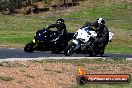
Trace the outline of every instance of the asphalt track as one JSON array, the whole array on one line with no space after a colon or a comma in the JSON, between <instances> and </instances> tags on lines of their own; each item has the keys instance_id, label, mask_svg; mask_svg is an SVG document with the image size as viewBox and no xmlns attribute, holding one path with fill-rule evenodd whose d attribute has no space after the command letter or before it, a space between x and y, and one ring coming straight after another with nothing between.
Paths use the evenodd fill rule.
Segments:
<instances>
[{"instance_id":1,"label":"asphalt track","mask_svg":"<svg viewBox=\"0 0 132 88\"><path fill-rule=\"evenodd\" d=\"M100 56L94 57L89 57L89 56L88 54L84 55L86 54L74 54L71 56L70 57L64 56L63 52L59 54L51 54L51 52L49 51L44 52L40 51L36 51L32 53L28 53L24 52L22 48L15 48L17 49L11 48L0 48L0 62L4 61L8 61L21 60L29 60L36 59L34 60L47 59L77 59L86 58L90 59L99 58L126 58L130 60L132 60L132 54L120 54L116 53L118 54L106 53L101 57Z\"/></svg>"}]
</instances>

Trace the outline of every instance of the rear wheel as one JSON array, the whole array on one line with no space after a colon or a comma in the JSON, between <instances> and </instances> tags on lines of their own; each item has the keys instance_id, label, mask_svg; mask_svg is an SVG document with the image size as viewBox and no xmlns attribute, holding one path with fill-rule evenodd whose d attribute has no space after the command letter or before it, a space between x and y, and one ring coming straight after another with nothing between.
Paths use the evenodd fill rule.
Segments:
<instances>
[{"instance_id":1,"label":"rear wheel","mask_svg":"<svg viewBox=\"0 0 132 88\"><path fill-rule=\"evenodd\" d=\"M89 52L88 52L90 57L93 57L97 55L96 49L95 48L95 44L93 43L91 43L91 46Z\"/></svg>"},{"instance_id":2,"label":"rear wheel","mask_svg":"<svg viewBox=\"0 0 132 88\"><path fill-rule=\"evenodd\" d=\"M28 53L30 53L34 51L35 50L34 47L36 44L34 42L30 42L24 47L24 51Z\"/></svg>"},{"instance_id":3,"label":"rear wheel","mask_svg":"<svg viewBox=\"0 0 132 88\"><path fill-rule=\"evenodd\" d=\"M93 57L97 55L98 54L93 51L90 51L89 54L90 57Z\"/></svg>"},{"instance_id":4,"label":"rear wheel","mask_svg":"<svg viewBox=\"0 0 132 88\"><path fill-rule=\"evenodd\" d=\"M104 50L100 50L100 56L103 56L104 52Z\"/></svg>"},{"instance_id":5,"label":"rear wheel","mask_svg":"<svg viewBox=\"0 0 132 88\"><path fill-rule=\"evenodd\" d=\"M73 42L71 42L66 48L64 51L64 55L68 56L72 55L75 47L75 43Z\"/></svg>"}]
</instances>

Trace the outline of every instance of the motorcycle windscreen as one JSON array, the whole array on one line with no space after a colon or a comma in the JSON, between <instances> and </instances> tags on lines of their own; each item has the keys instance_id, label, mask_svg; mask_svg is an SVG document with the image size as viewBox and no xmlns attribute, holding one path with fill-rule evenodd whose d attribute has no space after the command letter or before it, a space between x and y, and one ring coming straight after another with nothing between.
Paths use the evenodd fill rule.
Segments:
<instances>
[{"instance_id":1,"label":"motorcycle windscreen","mask_svg":"<svg viewBox=\"0 0 132 88\"><path fill-rule=\"evenodd\" d=\"M49 39L49 32L46 30L39 30L36 32L36 36L37 40L42 41L50 40Z\"/></svg>"},{"instance_id":2,"label":"motorcycle windscreen","mask_svg":"<svg viewBox=\"0 0 132 88\"><path fill-rule=\"evenodd\" d=\"M114 34L111 32L109 32L109 42L111 40Z\"/></svg>"},{"instance_id":3,"label":"motorcycle windscreen","mask_svg":"<svg viewBox=\"0 0 132 88\"><path fill-rule=\"evenodd\" d=\"M85 42L84 43L88 41L90 37L87 32L87 31L83 29L80 29L76 32L78 32L77 39L79 39L84 40L81 42Z\"/></svg>"},{"instance_id":4,"label":"motorcycle windscreen","mask_svg":"<svg viewBox=\"0 0 132 88\"><path fill-rule=\"evenodd\" d=\"M91 30L90 29L89 27L88 27L81 28L87 32Z\"/></svg>"}]
</instances>

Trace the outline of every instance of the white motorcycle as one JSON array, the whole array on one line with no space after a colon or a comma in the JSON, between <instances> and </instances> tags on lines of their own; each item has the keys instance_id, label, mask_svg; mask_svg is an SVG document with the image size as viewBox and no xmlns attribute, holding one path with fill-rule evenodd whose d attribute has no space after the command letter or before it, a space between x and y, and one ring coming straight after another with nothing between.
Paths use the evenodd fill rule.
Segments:
<instances>
[{"instance_id":1,"label":"white motorcycle","mask_svg":"<svg viewBox=\"0 0 132 88\"><path fill-rule=\"evenodd\" d=\"M95 37L96 39L97 34L94 30L89 27L85 27L81 29L80 29L77 31L76 32L74 35L74 38L73 39L70 43L66 48L64 51L64 55L69 56L73 54L74 52L78 53L76 52L84 51L84 52L89 54L89 56L95 56L99 54L102 56L104 53L103 49L102 51L101 48L97 47L99 48L95 51L93 50L94 46L94 42L93 44ZM109 40L111 40L113 35L115 35L111 32L109 32Z\"/></svg>"}]
</instances>

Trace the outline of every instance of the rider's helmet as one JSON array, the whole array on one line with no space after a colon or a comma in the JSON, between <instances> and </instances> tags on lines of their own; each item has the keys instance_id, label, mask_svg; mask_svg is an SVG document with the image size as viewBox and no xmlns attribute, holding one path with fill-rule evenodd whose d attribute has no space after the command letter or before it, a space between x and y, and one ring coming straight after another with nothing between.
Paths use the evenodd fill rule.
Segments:
<instances>
[{"instance_id":1,"label":"rider's helmet","mask_svg":"<svg viewBox=\"0 0 132 88\"><path fill-rule=\"evenodd\" d=\"M64 24L64 20L61 18L60 18L56 20L56 23L59 24Z\"/></svg>"},{"instance_id":2,"label":"rider's helmet","mask_svg":"<svg viewBox=\"0 0 132 88\"><path fill-rule=\"evenodd\" d=\"M98 18L97 21L98 25L98 29L101 29L105 24L105 20L102 18Z\"/></svg>"},{"instance_id":3,"label":"rider's helmet","mask_svg":"<svg viewBox=\"0 0 132 88\"><path fill-rule=\"evenodd\" d=\"M64 26L64 20L60 18L56 20L56 26L59 30L60 29Z\"/></svg>"}]
</instances>

